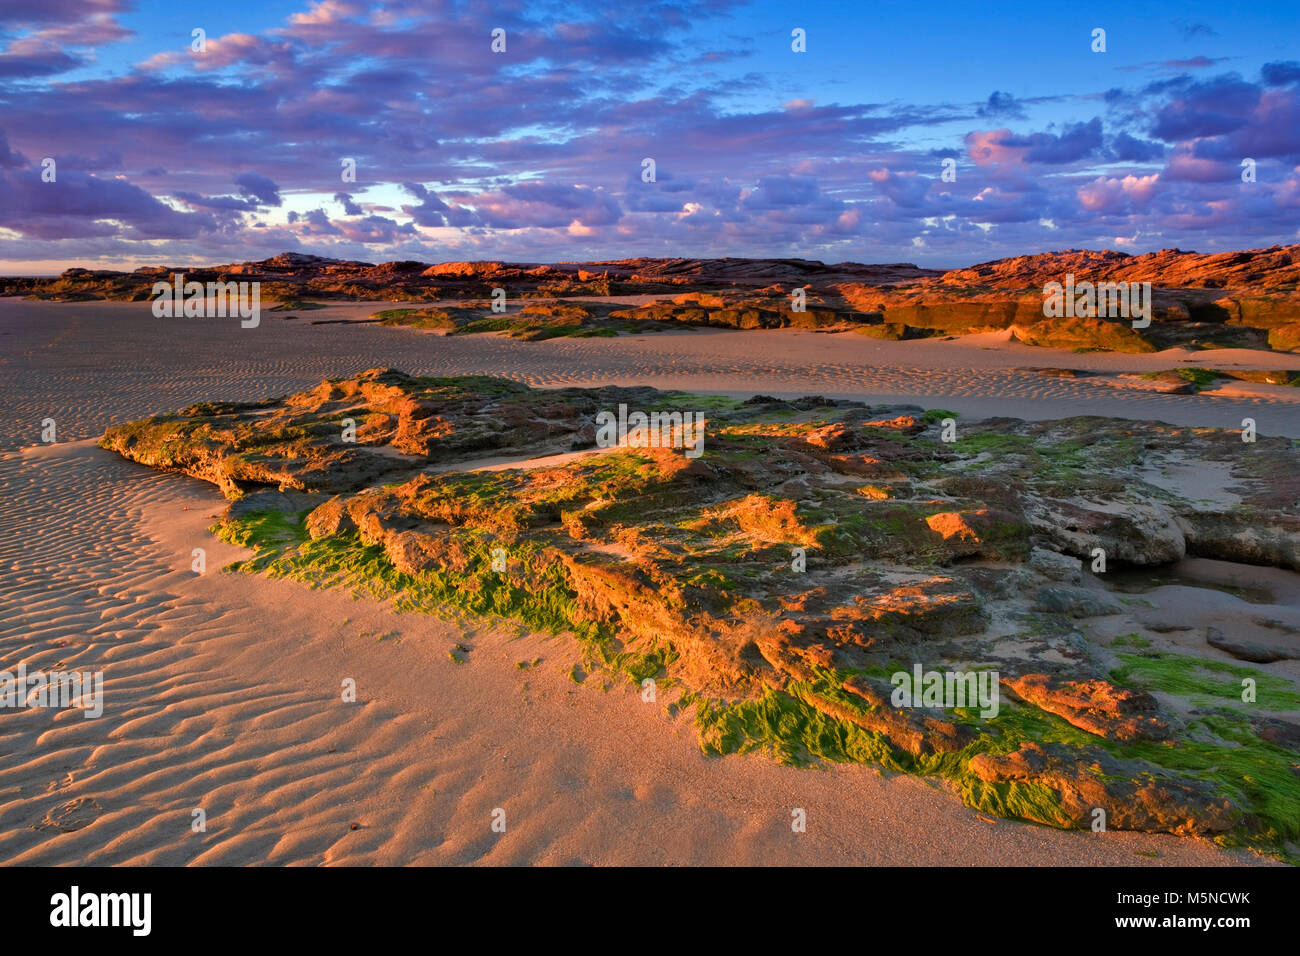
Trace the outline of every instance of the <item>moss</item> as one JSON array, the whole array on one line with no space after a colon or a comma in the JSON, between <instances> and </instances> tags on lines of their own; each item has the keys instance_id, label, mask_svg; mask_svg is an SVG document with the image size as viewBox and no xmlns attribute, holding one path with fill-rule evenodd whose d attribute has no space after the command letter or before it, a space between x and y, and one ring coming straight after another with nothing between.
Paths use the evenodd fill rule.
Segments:
<instances>
[{"instance_id":1,"label":"moss","mask_svg":"<svg viewBox=\"0 0 1300 956\"><path fill-rule=\"evenodd\" d=\"M783 764L804 765L816 761L874 764L891 771L949 780L968 806L989 813L1065 827L1071 825L1056 793L1039 784L1017 782L988 784L966 769L971 756L979 752L1010 753L1027 740L1068 742L1086 746L1089 737L1057 718L1031 708L1005 707L1002 716L982 723L983 731L975 742L955 753L916 755L894 748L883 735L828 716L810 702L822 698L832 699L838 707L864 711L858 699L840 690L836 683L825 679L814 682L792 682L789 694L769 689L760 699L731 703L701 701L695 713L701 748L706 754L765 752ZM959 722L980 724L971 711L954 712Z\"/></svg>"},{"instance_id":2,"label":"moss","mask_svg":"<svg viewBox=\"0 0 1300 956\"><path fill-rule=\"evenodd\" d=\"M1204 388L1214 384L1222 374L1210 369L1190 367L1181 367L1176 369L1165 371L1157 371L1145 373L1141 376L1143 379L1155 381L1168 380L1181 380L1191 383L1198 389Z\"/></svg>"},{"instance_id":3,"label":"moss","mask_svg":"<svg viewBox=\"0 0 1300 956\"><path fill-rule=\"evenodd\" d=\"M541 546L528 540L512 545L510 574L492 571L493 538L483 532L466 528L457 533L471 560L467 571L437 570L411 575L395 569L381 546L365 544L356 532L312 540L304 528L305 513L293 516L271 511L257 511L220 523L212 529L223 541L256 550L252 558L231 564L226 570L288 578L315 588L339 587L361 597L390 602L397 611L443 615L448 607L474 615L507 618L539 631L570 634L580 642L585 660L623 672L637 680L656 674L676 657L676 651L667 641L648 648L620 649L611 631L582 614L561 563L546 560Z\"/></svg>"},{"instance_id":4,"label":"moss","mask_svg":"<svg viewBox=\"0 0 1300 956\"><path fill-rule=\"evenodd\" d=\"M1300 708L1300 694L1292 683L1286 679L1255 668L1177 654L1165 654L1158 657L1119 653L1121 665L1111 671L1111 677L1116 683L1176 695L1199 705L1247 706L1242 700L1242 679L1251 677L1255 682L1257 698L1253 706L1267 710L1286 711Z\"/></svg>"},{"instance_id":5,"label":"moss","mask_svg":"<svg viewBox=\"0 0 1300 956\"><path fill-rule=\"evenodd\" d=\"M292 515L277 511L266 510L251 512L236 520L227 520L208 529L228 544L256 550L260 555L283 551L311 540L303 523L307 512Z\"/></svg>"},{"instance_id":6,"label":"moss","mask_svg":"<svg viewBox=\"0 0 1300 956\"><path fill-rule=\"evenodd\" d=\"M1220 376L1215 370L1189 367L1183 367L1176 370L1179 377L1201 388L1211 386Z\"/></svg>"},{"instance_id":7,"label":"moss","mask_svg":"<svg viewBox=\"0 0 1300 956\"><path fill-rule=\"evenodd\" d=\"M439 309L391 309L373 313L369 318L379 320L381 324L426 329L450 330L456 328L456 323L449 312Z\"/></svg>"},{"instance_id":8,"label":"moss","mask_svg":"<svg viewBox=\"0 0 1300 956\"><path fill-rule=\"evenodd\" d=\"M1300 778L1296 774L1296 754L1258 738L1243 714L1219 713L1191 719L1176 747L1154 741L1125 744L1092 735L1035 706L1004 700L998 717L982 719L975 710L949 710L950 718L975 729L976 738L958 752L918 756L893 747L885 737L851 723L831 718L815 705L820 700L831 701L837 710L870 711L861 699L841 690L849 672L883 678L906 667L899 662L842 671L822 670L809 682L791 682L786 693L769 689L757 700L731 702L697 699L695 718L701 749L707 754L762 752L793 766L822 761L870 763L888 770L948 780L966 804L985 813L1066 827L1074 826L1055 791L1031 782L987 783L970 772L970 758L979 753L1009 754L1027 743L1059 744L1079 752L1096 747L1131 766L1147 767L1143 774L1153 778L1207 783L1248 813L1239 828L1216 838L1222 845L1241 845L1298 864L1292 845L1300 838ZM1288 698L1282 688L1270 683L1275 703L1296 705L1294 687ZM1250 671L1257 677L1259 671L1226 665L1226 672ZM1118 780L1105 774L1098 770L1100 779Z\"/></svg>"},{"instance_id":9,"label":"moss","mask_svg":"<svg viewBox=\"0 0 1300 956\"><path fill-rule=\"evenodd\" d=\"M706 410L713 421L704 458L711 469L685 468L682 457L631 449L579 458L557 467L421 474L358 494L365 510L413 520L428 538L401 538L391 547L426 547L457 569L399 573L382 546L369 545L355 532L312 540L301 515L257 511L221 522L217 534L254 552L232 569L288 578L391 602L397 611L506 617L528 628L572 636L581 653L569 676L579 682L603 669L622 673L628 681L697 679L701 661L674 668L678 650L663 635L697 638L702 628L768 619L791 581L790 548L804 545L817 572L831 570L835 586L806 605L814 615L828 614L877 586L884 562L926 571L960 553L926 522L939 512L990 508L977 531L998 554L1023 559L1028 534L1008 504L1029 488L1097 489L1109 470L1141 462L1146 444L1140 429L1082 417L1041 426L976 425L953 447L922 436L870 435L869 454L880 470L806 476L781 451L846 412L840 405L754 406L723 396L678 392L655 396L657 410ZM917 756L899 750L851 718L867 714L865 702L842 688L851 673L882 678L903 667L880 663L904 628L883 616L870 646L839 642L831 657L810 653L801 660L852 660L858 670L825 671L749 700L725 702L683 695L695 710L701 745L710 754L762 750L785 762L853 761L945 781L982 812L1069 826L1056 795L1042 785L984 783L968 770L972 755L1013 753L1024 742L1055 743L1080 753L1115 756L1133 777L1213 782L1248 812L1251 837L1272 845L1284 839L1297 808L1283 752L1258 740L1240 712L1240 677L1257 679L1260 709L1296 709L1300 701L1292 687L1263 671L1219 662L1145 657L1140 634L1117 638L1115 680L1223 711L1191 720L1177 747L1108 743L1034 707L1007 702L996 719L955 711L951 719L971 727L975 740L959 753ZM289 421L242 415L234 404L213 403L192 409L192 417L164 416L109 431L106 444L146 450L149 463L166 465L218 450L232 464L317 452L348 410L305 411ZM510 418L537 414L538 393L505 378L473 377L397 379L408 398L456 403L463 399ZM743 686L763 664L746 647L709 663ZM980 633L979 608L963 599L941 624L944 637ZM491 571L494 546L509 548L507 571ZM1057 633L1058 620L1024 618L1042 633ZM646 622L648 601L658 601L664 624ZM900 473L945 476L942 482L902 481ZM954 413L935 408L924 415L929 423ZM985 650L978 636L969 643L973 654ZM808 672L790 667L780 680Z\"/></svg>"},{"instance_id":10,"label":"moss","mask_svg":"<svg viewBox=\"0 0 1300 956\"><path fill-rule=\"evenodd\" d=\"M650 406L650 410L667 411L679 409L685 411L699 411L703 412L714 411L724 412L737 410L743 407L743 401L729 396L677 391L665 392L663 400Z\"/></svg>"},{"instance_id":11,"label":"moss","mask_svg":"<svg viewBox=\"0 0 1300 956\"><path fill-rule=\"evenodd\" d=\"M943 409L928 409L923 414L922 418L925 423L930 424L941 421L946 418L951 418L955 420L959 417L957 413Z\"/></svg>"},{"instance_id":12,"label":"moss","mask_svg":"<svg viewBox=\"0 0 1300 956\"><path fill-rule=\"evenodd\" d=\"M531 396L532 390L526 385L502 377L483 375L465 375L463 376L433 376L417 377L415 380L423 390L423 397L447 400L476 396L511 397L525 399Z\"/></svg>"},{"instance_id":13,"label":"moss","mask_svg":"<svg viewBox=\"0 0 1300 956\"><path fill-rule=\"evenodd\" d=\"M1193 723L1193 734L1176 748L1150 743L1122 745L1096 738L1035 707L1006 703L998 717L983 721L971 710L953 712L954 719L977 729L976 741L956 753L917 756L897 750L881 735L822 712L817 701L832 701L839 709L866 711L860 700L841 689L846 673L827 672L808 682L792 682L787 693L769 689L759 698L732 703L697 699L695 719L703 752L715 754L763 751L783 763L800 765L818 761L869 763L891 770L948 780L969 806L982 812L1060 826L1072 825L1055 792L1039 784L1019 782L989 784L968 771L969 759L977 753L1010 754L1027 740L1083 748L1098 745L1116 757L1140 761L1158 774L1211 781L1249 811L1257 824L1253 833L1238 832L1222 838L1285 856L1285 842L1295 839L1300 822L1300 784L1291 769L1294 756L1255 737L1242 717L1211 716ZM391 600L401 609L431 612L445 603L476 613L509 616L531 627L570 631L588 646L585 657L623 671L635 683L662 674L677 654L670 644L619 651L609 636L574 613L573 596L559 579L524 588L493 572L484 546L469 573L405 575L392 568L381 548L365 545L355 534L311 541L300 516L264 511L225 521L216 530L228 542L257 549L255 556L232 569L289 577L316 586L345 586L373 597ZM1157 660L1121 653L1122 666L1111 675L1116 681L1224 704L1240 697L1240 683L1219 678L1256 677L1262 708L1288 709L1300 704L1289 683L1252 668L1190 658ZM902 665L876 664L859 671L883 677ZM464 648L449 650L450 659L463 664ZM585 677L575 663L569 677L580 684ZM528 566L527 547L511 557Z\"/></svg>"},{"instance_id":14,"label":"moss","mask_svg":"<svg viewBox=\"0 0 1300 956\"><path fill-rule=\"evenodd\" d=\"M1140 649L1144 649L1149 648L1151 644L1150 640L1137 633L1132 633L1116 637L1112 642L1111 647L1132 647Z\"/></svg>"},{"instance_id":15,"label":"moss","mask_svg":"<svg viewBox=\"0 0 1300 956\"><path fill-rule=\"evenodd\" d=\"M669 645L643 653L623 655L618 661L618 666L629 678L632 682L639 684L646 679L658 677L678 656L676 650Z\"/></svg>"},{"instance_id":16,"label":"moss","mask_svg":"<svg viewBox=\"0 0 1300 956\"><path fill-rule=\"evenodd\" d=\"M504 331L509 329L519 321L517 317L505 315L496 315L471 320L453 330L450 334L461 335Z\"/></svg>"},{"instance_id":17,"label":"moss","mask_svg":"<svg viewBox=\"0 0 1300 956\"><path fill-rule=\"evenodd\" d=\"M287 299L268 309L268 311L275 312L306 311L317 310L326 308L325 304L297 299Z\"/></svg>"},{"instance_id":18,"label":"moss","mask_svg":"<svg viewBox=\"0 0 1300 956\"><path fill-rule=\"evenodd\" d=\"M1216 792L1228 797L1257 823L1254 832L1238 831L1221 836L1215 841L1225 845L1243 845L1297 864L1300 860L1288 846L1300 840L1300 776L1296 774L1297 754L1259 739L1243 716L1211 715L1190 722L1186 733L1175 748L1148 741L1113 750L1213 785Z\"/></svg>"},{"instance_id":19,"label":"moss","mask_svg":"<svg viewBox=\"0 0 1300 956\"><path fill-rule=\"evenodd\" d=\"M959 438L953 447L961 455L977 455L985 453L1000 455L1033 451L1034 439L1027 436L994 432L983 432Z\"/></svg>"},{"instance_id":20,"label":"moss","mask_svg":"<svg viewBox=\"0 0 1300 956\"><path fill-rule=\"evenodd\" d=\"M843 674L827 673L810 682L791 682L788 693L767 689L761 698L737 702L698 700L695 720L703 753L714 755L764 751L783 764L804 765L819 761L873 764L889 770L947 780L970 808L998 816L1028 820L1064 828L1075 826L1056 792L1041 784L1018 781L988 784L968 770L970 758L979 753L1010 754L1028 742L1063 745L1079 751L1098 747L1117 758L1149 768L1146 772L1157 779L1205 781L1248 813L1243 826L1216 839L1222 845L1242 845L1299 864L1290 847L1300 836L1300 779L1295 772L1295 754L1257 738L1243 717L1214 715L1192 721L1177 748L1154 742L1123 744L1093 736L1036 707L1004 701L999 716L984 720L971 710L951 710L952 719L977 729L976 739L958 752L917 756L892 747L884 736L826 715L811 702L825 697L841 708L865 710L857 698L840 690ZM863 669L879 677L887 677L892 664Z\"/></svg>"}]
</instances>

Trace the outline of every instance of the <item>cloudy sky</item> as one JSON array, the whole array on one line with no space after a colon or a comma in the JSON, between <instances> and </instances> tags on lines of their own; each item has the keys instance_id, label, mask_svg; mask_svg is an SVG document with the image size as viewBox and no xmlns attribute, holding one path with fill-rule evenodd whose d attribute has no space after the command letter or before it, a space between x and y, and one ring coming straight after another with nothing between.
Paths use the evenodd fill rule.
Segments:
<instances>
[{"instance_id":1,"label":"cloudy sky","mask_svg":"<svg viewBox=\"0 0 1300 956\"><path fill-rule=\"evenodd\" d=\"M652 256L780 256L950 266L1061 248L1221 250L1300 242L1300 3L1227 4L1187 0L1165 3L732 2L517 2L297 0L0 0L0 272L39 275L75 265L109 268L248 260L291 250L366 261L477 259L544 261ZM505 52L492 52L493 30L504 30ZM1092 51L1096 28L1105 29L1105 52ZM1241 179L1246 158L1255 160L1255 182ZM644 159L654 159L655 182L643 182ZM795 29L804 31L807 52L793 51ZM355 161L355 181L343 181L344 160Z\"/></svg>"}]
</instances>

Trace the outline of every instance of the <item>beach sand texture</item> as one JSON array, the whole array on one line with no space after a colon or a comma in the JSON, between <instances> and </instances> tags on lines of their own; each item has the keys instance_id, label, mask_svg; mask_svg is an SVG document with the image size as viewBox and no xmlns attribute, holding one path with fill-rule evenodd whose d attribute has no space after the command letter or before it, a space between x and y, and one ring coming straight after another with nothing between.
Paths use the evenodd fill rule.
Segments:
<instances>
[{"instance_id":1,"label":"beach sand texture","mask_svg":"<svg viewBox=\"0 0 1300 956\"><path fill-rule=\"evenodd\" d=\"M880 775L868 766L789 769L760 756L704 758L687 717L670 717L627 685L572 684L563 639L524 633L509 624L397 614L380 605L283 581L219 572L244 553L205 532L225 503L211 485L135 465L94 446L105 426L202 400L269 397L383 364L422 374L502 374L533 385L642 384L744 394L826 394L1032 418L1101 414L1234 428L1251 415L1262 433L1300 436L1299 389L1236 383L1229 394L1167 395L1124 387L1114 375L1176 367L1186 356L1050 352L977 336L955 341L889 342L807 332L698 332L526 343L484 335L453 339L373 325L327 324L264 315L257 330L218 320L157 320L137 303L30 303L10 299L0 309L0 659L6 667L105 671L105 715L34 709L5 713L0 723L0 858L6 863L73 864L468 864L1197 864L1266 863L1198 841L1131 833L1075 833L977 816L951 794L918 778ZM1196 353L1209 367L1300 368L1300 356L1235 352ZM309 318L364 318L373 302L312 312ZM1099 371L1088 379L1041 375L1033 366ZM59 443L38 444L44 418L57 421ZM795 807L807 810L807 833L790 831ZM357 703L339 699L343 678L356 680ZM191 571L193 548L206 549L207 573ZM207 813L206 833L190 828L196 807ZM490 830L495 809L505 809L506 833Z\"/></svg>"}]
</instances>

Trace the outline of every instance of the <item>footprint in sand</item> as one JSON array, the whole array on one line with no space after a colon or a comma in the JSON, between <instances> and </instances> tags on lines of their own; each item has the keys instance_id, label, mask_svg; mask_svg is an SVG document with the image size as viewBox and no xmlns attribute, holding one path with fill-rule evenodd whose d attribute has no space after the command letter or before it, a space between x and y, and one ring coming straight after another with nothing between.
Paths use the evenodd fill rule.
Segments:
<instances>
[{"instance_id":1,"label":"footprint in sand","mask_svg":"<svg viewBox=\"0 0 1300 956\"><path fill-rule=\"evenodd\" d=\"M42 821L33 828L38 829L56 829L66 833L83 829L95 821L104 811L97 801L91 798L78 798L48 811Z\"/></svg>"}]
</instances>

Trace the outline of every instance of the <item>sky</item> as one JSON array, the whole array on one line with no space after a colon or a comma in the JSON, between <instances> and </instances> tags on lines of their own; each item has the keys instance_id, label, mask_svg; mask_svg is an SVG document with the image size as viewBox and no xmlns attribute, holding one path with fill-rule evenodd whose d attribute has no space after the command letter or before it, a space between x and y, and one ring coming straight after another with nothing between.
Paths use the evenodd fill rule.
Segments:
<instances>
[{"instance_id":1,"label":"sky","mask_svg":"<svg viewBox=\"0 0 1300 956\"><path fill-rule=\"evenodd\" d=\"M246 261L291 251L372 262L492 259L543 262L658 256L761 256L957 267L1009 256L1072 248L1220 251L1300 242L1300 1L1247 4L1106 2L695 2L363 0L0 0L0 274L52 274L71 266L111 269Z\"/></svg>"}]
</instances>

